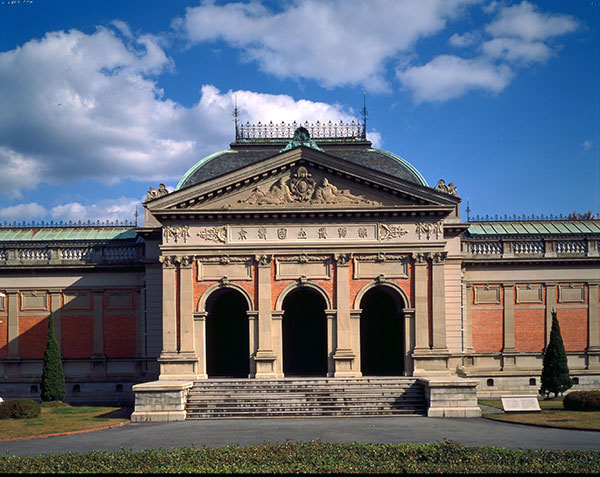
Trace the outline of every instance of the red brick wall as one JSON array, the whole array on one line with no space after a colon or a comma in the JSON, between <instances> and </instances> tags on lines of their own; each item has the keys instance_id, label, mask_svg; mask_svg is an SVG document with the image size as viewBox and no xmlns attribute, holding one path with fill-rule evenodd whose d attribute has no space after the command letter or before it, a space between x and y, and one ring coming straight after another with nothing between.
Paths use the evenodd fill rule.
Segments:
<instances>
[{"instance_id":1,"label":"red brick wall","mask_svg":"<svg viewBox=\"0 0 600 477\"><path fill-rule=\"evenodd\" d=\"M64 359L91 358L93 351L93 316L85 315L65 315L61 316L61 343L62 355Z\"/></svg>"},{"instance_id":2,"label":"red brick wall","mask_svg":"<svg viewBox=\"0 0 600 477\"><path fill-rule=\"evenodd\" d=\"M586 349L587 345L588 328L587 309L565 308L561 309L557 309L557 316L564 345L566 351L580 351Z\"/></svg>"},{"instance_id":3,"label":"red brick wall","mask_svg":"<svg viewBox=\"0 0 600 477\"><path fill-rule=\"evenodd\" d=\"M135 356L136 350L136 316L134 312L129 314L114 314L104 315L104 353L107 358L130 358Z\"/></svg>"},{"instance_id":4,"label":"red brick wall","mask_svg":"<svg viewBox=\"0 0 600 477\"><path fill-rule=\"evenodd\" d=\"M504 333L503 324L503 309L488 309L491 305L474 305L475 287L471 287L471 294L469 298L471 303L473 346L475 352L497 352L502 350L503 346ZM503 306L504 300L504 292L502 288L500 296L501 300L499 305L492 305L493 306Z\"/></svg>"},{"instance_id":5,"label":"red brick wall","mask_svg":"<svg viewBox=\"0 0 600 477\"><path fill-rule=\"evenodd\" d=\"M48 317L47 316L23 316L19 317L19 353L21 358L26 359L39 359L43 358L46 346L48 334Z\"/></svg>"},{"instance_id":6,"label":"red brick wall","mask_svg":"<svg viewBox=\"0 0 600 477\"><path fill-rule=\"evenodd\" d=\"M526 309L520 308L514 310L514 318L515 346L517 351L526 352L534 352L543 351L545 344L545 332L546 334L545 317L546 313L545 309Z\"/></svg>"}]
</instances>

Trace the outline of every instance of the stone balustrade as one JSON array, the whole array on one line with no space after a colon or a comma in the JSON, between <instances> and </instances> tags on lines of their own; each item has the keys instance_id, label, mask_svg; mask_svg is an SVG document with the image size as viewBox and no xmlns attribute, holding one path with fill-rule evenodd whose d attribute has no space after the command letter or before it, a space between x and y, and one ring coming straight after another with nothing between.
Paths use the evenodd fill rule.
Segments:
<instances>
[{"instance_id":1,"label":"stone balustrade","mask_svg":"<svg viewBox=\"0 0 600 477\"><path fill-rule=\"evenodd\" d=\"M544 238L531 240L519 239L484 240L478 239L463 239L462 247L465 258L478 259L527 258L550 258L573 257L600 257L600 241L591 238L587 239L548 239Z\"/></svg>"},{"instance_id":2,"label":"stone balustrade","mask_svg":"<svg viewBox=\"0 0 600 477\"><path fill-rule=\"evenodd\" d=\"M143 252L141 244L131 245L99 245L84 245L62 246L58 245L48 246L13 247L7 246L0 248L0 266L17 266L62 265L95 264L126 264L140 262L142 258Z\"/></svg>"}]
</instances>

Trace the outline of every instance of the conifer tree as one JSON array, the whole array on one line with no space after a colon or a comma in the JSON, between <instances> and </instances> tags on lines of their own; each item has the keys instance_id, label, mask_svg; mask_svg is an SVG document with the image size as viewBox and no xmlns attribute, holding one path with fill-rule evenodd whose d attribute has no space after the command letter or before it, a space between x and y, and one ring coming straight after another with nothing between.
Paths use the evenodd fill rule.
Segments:
<instances>
[{"instance_id":1,"label":"conifer tree","mask_svg":"<svg viewBox=\"0 0 600 477\"><path fill-rule=\"evenodd\" d=\"M53 317L50 313L48 321L48 338L46 348L44 355L41 388L41 399L44 401L59 401L64 399L66 393L64 372L62 362L59 345L55 337L53 329Z\"/></svg>"},{"instance_id":2,"label":"conifer tree","mask_svg":"<svg viewBox=\"0 0 600 477\"><path fill-rule=\"evenodd\" d=\"M555 396L567 390L573 386L573 382L570 376L567 361L567 357L563 343L556 313L553 309L552 314L552 324L549 343L545 351L543 362L543 368L541 378L541 383L540 394L547 395L552 391Z\"/></svg>"}]
</instances>

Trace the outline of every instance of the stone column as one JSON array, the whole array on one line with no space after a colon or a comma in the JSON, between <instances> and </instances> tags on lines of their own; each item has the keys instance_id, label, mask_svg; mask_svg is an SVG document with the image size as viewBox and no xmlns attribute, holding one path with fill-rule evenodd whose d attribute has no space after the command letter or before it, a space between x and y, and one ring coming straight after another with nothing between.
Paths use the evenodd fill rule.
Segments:
<instances>
[{"instance_id":1,"label":"stone column","mask_svg":"<svg viewBox=\"0 0 600 477\"><path fill-rule=\"evenodd\" d=\"M284 378L283 367L283 345L282 341L283 339L282 324L284 312L283 310L273 310L271 315L272 317L272 325L273 337L274 341L273 345L275 353L278 358L275 361L275 370L276 378Z\"/></svg>"},{"instance_id":2,"label":"stone column","mask_svg":"<svg viewBox=\"0 0 600 477\"><path fill-rule=\"evenodd\" d=\"M414 265L415 307L415 352L429 350L428 300L427 273L427 265L428 253L413 253Z\"/></svg>"},{"instance_id":3,"label":"stone column","mask_svg":"<svg viewBox=\"0 0 600 477\"><path fill-rule=\"evenodd\" d=\"M8 306L7 316L8 352L7 359L16 359L20 358L19 351L19 337L18 314L18 292L7 292L7 308Z\"/></svg>"},{"instance_id":4,"label":"stone column","mask_svg":"<svg viewBox=\"0 0 600 477\"><path fill-rule=\"evenodd\" d=\"M588 347L587 351L588 357L588 369L600 369L600 354L599 321L599 283L588 283Z\"/></svg>"},{"instance_id":5,"label":"stone column","mask_svg":"<svg viewBox=\"0 0 600 477\"><path fill-rule=\"evenodd\" d=\"M93 293L93 343L92 366L92 370L91 372L93 377L101 377L106 376L106 359L104 351L104 329L103 325L104 305L104 290L95 290Z\"/></svg>"},{"instance_id":6,"label":"stone column","mask_svg":"<svg viewBox=\"0 0 600 477\"><path fill-rule=\"evenodd\" d=\"M206 379L208 378L206 366L206 318L209 312L203 311L198 311L193 314L194 318L194 332L195 345L197 360L197 375L198 379Z\"/></svg>"},{"instance_id":7,"label":"stone column","mask_svg":"<svg viewBox=\"0 0 600 477\"><path fill-rule=\"evenodd\" d=\"M446 252L438 252L433 254L432 269L432 297L433 319L433 349L436 351L443 351L447 352L446 335L445 295L445 284L444 265L446 256Z\"/></svg>"},{"instance_id":8,"label":"stone column","mask_svg":"<svg viewBox=\"0 0 600 477\"><path fill-rule=\"evenodd\" d=\"M514 328L514 284L503 284L504 294L504 309L503 318L504 336L503 338L504 344L502 352L503 365L503 369L505 369L516 366L516 355Z\"/></svg>"},{"instance_id":9,"label":"stone column","mask_svg":"<svg viewBox=\"0 0 600 477\"><path fill-rule=\"evenodd\" d=\"M412 375L414 370L411 354L414 349L415 345L415 312L414 308L405 308L403 311L405 342L404 365L404 373L408 376Z\"/></svg>"},{"instance_id":10,"label":"stone column","mask_svg":"<svg viewBox=\"0 0 600 477\"><path fill-rule=\"evenodd\" d=\"M556 304L556 284L546 284L546 312L545 321L546 327L545 342L545 346L547 346L549 342L551 330L552 322L552 311L555 310Z\"/></svg>"},{"instance_id":11,"label":"stone column","mask_svg":"<svg viewBox=\"0 0 600 477\"><path fill-rule=\"evenodd\" d=\"M193 297L193 257L189 256L183 256L180 261L180 268L179 285L180 293L179 306L180 328L180 353L190 354L190 358L195 358L194 327L194 318L193 314L194 310Z\"/></svg>"},{"instance_id":12,"label":"stone column","mask_svg":"<svg viewBox=\"0 0 600 477\"><path fill-rule=\"evenodd\" d=\"M275 365L276 356L273 350L272 337L272 318L271 314L272 310L271 297L271 275L272 255L256 255L257 265L258 301L258 349L254 357L256 364L256 378L276 378Z\"/></svg>"},{"instance_id":13,"label":"stone column","mask_svg":"<svg viewBox=\"0 0 600 477\"><path fill-rule=\"evenodd\" d=\"M176 311L176 292L175 277L176 271L174 257L170 256L161 256L160 258L163 268L163 305L162 309L163 335L163 340L161 356L177 353L177 334Z\"/></svg>"},{"instance_id":14,"label":"stone column","mask_svg":"<svg viewBox=\"0 0 600 477\"><path fill-rule=\"evenodd\" d=\"M258 311L247 311L248 321L249 343L249 356L253 357L257 350L257 338L258 332L257 327L257 323ZM254 378L256 374L256 363L252 358L250 361L250 373L249 377Z\"/></svg>"},{"instance_id":15,"label":"stone column","mask_svg":"<svg viewBox=\"0 0 600 477\"><path fill-rule=\"evenodd\" d=\"M352 341L350 319L350 283L349 272L350 254L339 254L335 256L336 262L336 294L337 300L336 304L337 308L336 325L337 332L336 347L333 357L335 365L334 377L355 377L360 375L354 365L355 354L352 349Z\"/></svg>"},{"instance_id":16,"label":"stone column","mask_svg":"<svg viewBox=\"0 0 600 477\"><path fill-rule=\"evenodd\" d=\"M465 339L465 353L473 353L474 351L473 345L472 324L472 284L465 284L465 290L464 313L463 332Z\"/></svg>"},{"instance_id":17,"label":"stone column","mask_svg":"<svg viewBox=\"0 0 600 477\"><path fill-rule=\"evenodd\" d=\"M54 326L53 330L59 345L59 350L62 350L61 313L61 296L60 292L51 292L51 303L50 308L53 318Z\"/></svg>"}]
</instances>

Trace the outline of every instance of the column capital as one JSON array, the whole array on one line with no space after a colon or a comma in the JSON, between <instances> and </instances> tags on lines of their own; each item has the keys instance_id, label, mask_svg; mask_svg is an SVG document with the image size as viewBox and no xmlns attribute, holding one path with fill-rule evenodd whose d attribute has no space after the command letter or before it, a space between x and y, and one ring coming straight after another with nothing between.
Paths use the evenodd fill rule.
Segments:
<instances>
[{"instance_id":1,"label":"column capital","mask_svg":"<svg viewBox=\"0 0 600 477\"><path fill-rule=\"evenodd\" d=\"M166 269L175 268L176 261L177 257L173 255L163 255L159 256L159 261L162 265L163 269Z\"/></svg>"},{"instance_id":2,"label":"column capital","mask_svg":"<svg viewBox=\"0 0 600 477\"><path fill-rule=\"evenodd\" d=\"M432 261L433 265L443 265L447 257L447 252L443 251L445 252L436 252L432 254Z\"/></svg>"},{"instance_id":3,"label":"column capital","mask_svg":"<svg viewBox=\"0 0 600 477\"><path fill-rule=\"evenodd\" d=\"M340 267L348 267L353 254L349 253L341 253L339 254L335 254L334 257L337 266Z\"/></svg>"},{"instance_id":4,"label":"column capital","mask_svg":"<svg viewBox=\"0 0 600 477\"><path fill-rule=\"evenodd\" d=\"M255 257L255 261L256 260L259 267L270 267L273 259L273 255L271 254L264 254L258 255L258 253Z\"/></svg>"},{"instance_id":5,"label":"column capital","mask_svg":"<svg viewBox=\"0 0 600 477\"><path fill-rule=\"evenodd\" d=\"M413 258L416 265L426 265L428 260L430 257L430 253L428 252L413 252L412 254L412 258Z\"/></svg>"},{"instance_id":6,"label":"column capital","mask_svg":"<svg viewBox=\"0 0 600 477\"><path fill-rule=\"evenodd\" d=\"M186 255L184 256L177 257L177 260L182 268L192 268L195 256L191 255Z\"/></svg>"}]
</instances>

